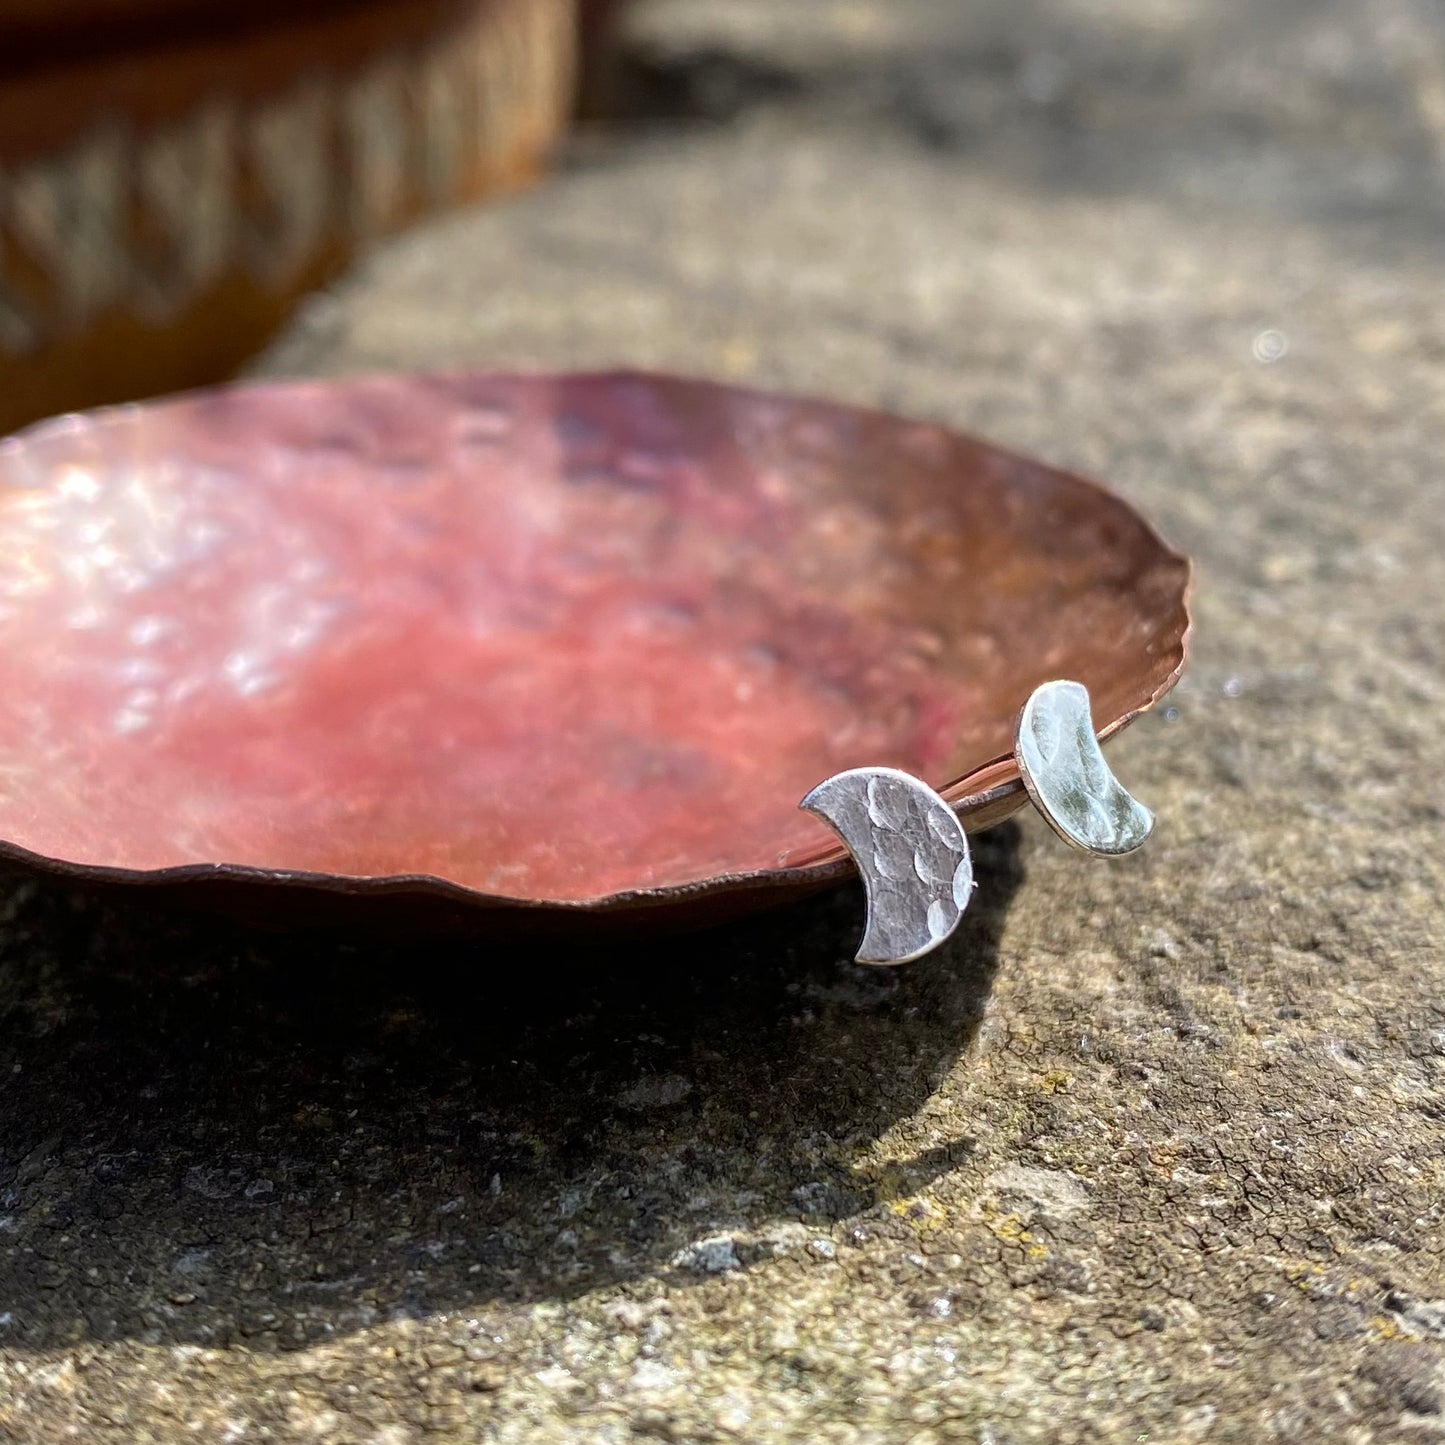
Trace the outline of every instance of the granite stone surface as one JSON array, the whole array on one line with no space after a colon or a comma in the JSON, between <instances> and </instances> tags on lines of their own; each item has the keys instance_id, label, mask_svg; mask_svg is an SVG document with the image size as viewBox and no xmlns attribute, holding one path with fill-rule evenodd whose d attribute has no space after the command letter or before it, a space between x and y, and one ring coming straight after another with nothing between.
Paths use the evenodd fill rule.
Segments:
<instances>
[{"instance_id":1,"label":"granite stone surface","mask_svg":"<svg viewBox=\"0 0 1445 1445\"><path fill-rule=\"evenodd\" d=\"M671 1L637 11L625 84L630 118L579 137L562 178L513 204L436 222L388 246L304 316L259 369L264 375L477 365L653 365L863 401L955 423L1111 481L1199 561L1195 665L1169 704L1110 745L1110 763L1160 820L1142 852L1107 864L1069 853L1034 816L977 841L978 899L946 950L898 972L853 967L860 903L852 890L699 938L601 953L277 939L7 876L0 888L0 1440L15 1445L211 1442L942 1442L1433 1441L1445 1436L1445 532L1445 27L1430 0L989 0Z\"/></svg>"}]
</instances>

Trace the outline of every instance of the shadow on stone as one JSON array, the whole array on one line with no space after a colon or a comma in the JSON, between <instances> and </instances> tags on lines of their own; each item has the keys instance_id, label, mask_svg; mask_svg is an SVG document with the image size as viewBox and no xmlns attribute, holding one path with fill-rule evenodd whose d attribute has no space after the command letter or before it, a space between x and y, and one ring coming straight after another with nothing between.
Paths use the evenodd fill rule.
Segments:
<instances>
[{"instance_id":1,"label":"shadow on stone","mask_svg":"<svg viewBox=\"0 0 1445 1445\"><path fill-rule=\"evenodd\" d=\"M850 887L715 933L602 952L367 947L303 937L278 938L76 896L57 886L7 877L0 895L0 1342L42 1350L80 1337L286 1350L401 1314L484 1310L490 1300L555 1298L663 1272L733 1268L849 1219L891 1218L884 1199L919 1188L972 1143L964 1138L890 1165L887 1179L855 1166L859 1153L922 1103L976 1031L990 989L1003 917L1022 877L1015 827L976 840L978 895L954 941L935 956L895 972L846 963L862 925L859 892Z\"/></svg>"}]
</instances>

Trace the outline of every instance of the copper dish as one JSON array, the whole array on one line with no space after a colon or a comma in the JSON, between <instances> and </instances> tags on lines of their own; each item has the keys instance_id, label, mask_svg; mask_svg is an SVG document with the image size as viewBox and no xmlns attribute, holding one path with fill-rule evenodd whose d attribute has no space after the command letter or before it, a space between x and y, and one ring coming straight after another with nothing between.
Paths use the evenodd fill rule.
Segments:
<instances>
[{"instance_id":1,"label":"copper dish","mask_svg":"<svg viewBox=\"0 0 1445 1445\"><path fill-rule=\"evenodd\" d=\"M1125 503L1098 485L940 427L848 407L657 375L472 375L243 386L54 420L0 443L0 855L55 874L173 891L263 920L446 925L704 921L813 889L852 867L835 837L796 803L822 777L861 763L901 766L940 788L973 831L1000 821L1026 800L1011 754L1013 719L1036 683L1064 675L1086 683L1104 737L1166 694L1186 663L1189 566Z\"/></svg>"}]
</instances>

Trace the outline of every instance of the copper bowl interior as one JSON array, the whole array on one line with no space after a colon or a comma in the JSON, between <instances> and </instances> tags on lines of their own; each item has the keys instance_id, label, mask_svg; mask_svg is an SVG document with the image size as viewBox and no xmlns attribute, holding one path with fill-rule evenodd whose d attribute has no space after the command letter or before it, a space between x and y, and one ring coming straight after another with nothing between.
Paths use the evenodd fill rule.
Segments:
<instances>
[{"instance_id":1,"label":"copper bowl interior","mask_svg":"<svg viewBox=\"0 0 1445 1445\"><path fill-rule=\"evenodd\" d=\"M1188 568L1126 504L1094 484L931 424L701 382L628 373L578 376L483 375L244 386L50 422L0 444L0 836L11 854L100 877L197 877L213 871L367 887L367 880L425 879L493 901L591 908L834 865L842 849L796 802L818 780L844 767L887 763L919 774L988 820L1021 798L1008 756L1016 710L1038 681L1067 675L1090 687L1100 728L1110 732L1168 690L1184 663Z\"/></svg>"}]
</instances>

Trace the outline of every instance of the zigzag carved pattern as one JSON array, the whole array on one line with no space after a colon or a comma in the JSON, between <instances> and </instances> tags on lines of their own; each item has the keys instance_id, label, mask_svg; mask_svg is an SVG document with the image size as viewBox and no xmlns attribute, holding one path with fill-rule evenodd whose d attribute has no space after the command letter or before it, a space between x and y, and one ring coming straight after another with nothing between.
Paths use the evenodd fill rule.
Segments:
<instances>
[{"instance_id":1,"label":"zigzag carved pattern","mask_svg":"<svg viewBox=\"0 0 1445 1445\"><path fill-rule=\"evenodd\" d=\"M519 147L556 131L570 101L576 21L573 0L509 0L417 54L379 59L356 72L305 75L262 104L244 106L221 96L208 101L165 130L139 136L121 119L100 124L63 153L0 171L0 356L30 354L118 309L161 324L175 317L220 277L240 269L262 284L281 287L320 253L377 235L427 207L478 192L480 179L505 168Z\"/></svg>"}]
</instances>

